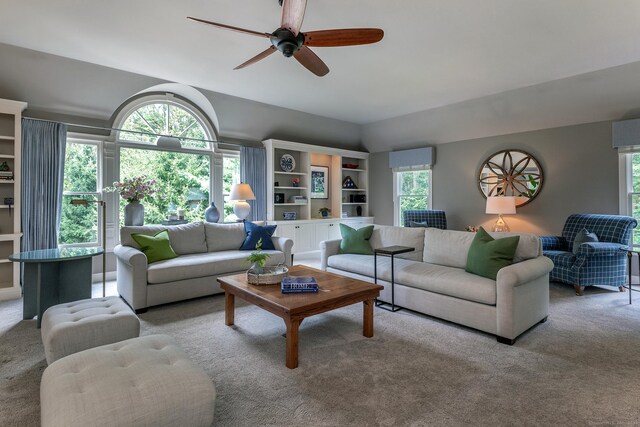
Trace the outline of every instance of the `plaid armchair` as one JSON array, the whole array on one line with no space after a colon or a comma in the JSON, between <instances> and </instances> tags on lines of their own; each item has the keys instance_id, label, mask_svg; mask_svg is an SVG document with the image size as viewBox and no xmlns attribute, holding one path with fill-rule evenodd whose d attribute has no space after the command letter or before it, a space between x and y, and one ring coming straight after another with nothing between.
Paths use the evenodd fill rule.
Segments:
<instances>
[{"instance_id":1,"label":"plaid armchair","mask_svg":"<svg viewBox=\"0 0 640 427\"><path fill-rule=\"evenodd\" d=\"M616 286L622 291L627 279L627 255L625 250L631 241L632 231L637 225L637 221L633 218L624 216L592 214L573 214L567 220L563 229L562 236L541 236L543 255L549 257L554 263L554 268L550 274L550 280L574 285L577 295L582 295L585 286L599 285ZM573 253L573 243L576 236L583 228L596 235L599 241L581 244L576 254Z\"/></svg>"},{"instance_id":2,"label":"plaid armchair","mask_svg":"<svg viewBox=\"0 0 640 427\"><path fill-rule=\"evenodd\" d=\"M441 229L447 229L447 224L445 212L442 210L405 210L403 213L403 221L405 227L410 227L410 222L426 222L428 226Z\"/></svg>"}]
</instances>

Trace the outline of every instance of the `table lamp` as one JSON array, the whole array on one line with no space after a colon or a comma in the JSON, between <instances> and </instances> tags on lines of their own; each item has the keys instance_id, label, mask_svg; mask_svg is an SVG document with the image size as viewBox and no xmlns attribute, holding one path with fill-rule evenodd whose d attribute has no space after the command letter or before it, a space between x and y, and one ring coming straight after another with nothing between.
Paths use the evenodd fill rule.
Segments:
<instances>
[{"instance_id":1,"label":"table lamp","mask_svg":"<svg viewBox=\"0 0 640 427\"><path fill-rule=\"evenodd\" d=\"M240 221L245 221L249 214L251 209L249 204L246 200L256 200L255 196L249 184L242 183L232 185L231 191L229 196L229 200L236 201L233 208L233 211Z\"/></svg>"},{"instance_id":2,"label":"table lamp","mask_svg":"<svg viewBox=\"0 0 640 427\"><path fill-rule=\"evenodd\" d=\"M94 203L102 206L102 245L103 249L102 258L102 277L103 297L107 296L106 295L106 202L103 200L101 200L72 199L69 204L76 205L83 205L85 206L89 204Z\"/></svg>"},{"instance_id":3,"label":"table lamp","mask_svg":"<svg viewBox=\"0 0 640 427\"><path fill-rule=\"evenodd\" d=\"M506 232L510 231L509 227L501 215L510 214L515 214L516 212L515 197L507 196L488 196L486 203L486 214L497 214L499 215L498 219L492 229L493 232Z\"/></svg>"}]
</instances>

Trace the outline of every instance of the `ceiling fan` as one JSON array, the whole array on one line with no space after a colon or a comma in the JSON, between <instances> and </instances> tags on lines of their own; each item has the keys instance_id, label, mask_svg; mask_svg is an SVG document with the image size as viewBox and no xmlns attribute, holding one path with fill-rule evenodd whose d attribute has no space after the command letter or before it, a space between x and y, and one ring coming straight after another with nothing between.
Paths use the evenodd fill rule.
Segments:
<instances>
[{"instance_id":1,"label":"ceiling fan","mask_svg":"<svg viewBox=\"0 0 640 427\"><path fill-rule=\"evenodd\" d=\"M280 26L273 33L259 32L188 16L188 19L221 28L261 37L269 38L272 44L269 48L234 68L240 69L260 61L278 50L282 52L285 57L293 57L311 72L318 76L325 76L329 71L329 67L308 47L334 47L359 45L375 43L381 40L384 35L383 30L375 28L363 28L341 29L300 32L305 12L307 0L278 0L282 6L282 17Z\"/></svg>"}]
</instances>

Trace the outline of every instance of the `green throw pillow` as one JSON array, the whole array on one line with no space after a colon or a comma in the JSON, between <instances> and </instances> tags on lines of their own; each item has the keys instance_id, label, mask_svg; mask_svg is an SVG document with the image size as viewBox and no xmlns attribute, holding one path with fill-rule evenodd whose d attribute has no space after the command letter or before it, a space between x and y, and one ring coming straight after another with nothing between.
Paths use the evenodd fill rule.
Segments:
<instances>
[{"instance_id":1,"label":"green throw pillow","mask_svg":"<svg viewBox=\"0 0 640 427\"><path fill-rule=\"evenodd\" d=\"M372 234L374 227L373 225L367 226L357 229L352 228L344 224L340 224L340 230L342 238L339 251L340 254L352 254L373 255L373 250L370 244L369 240Z\"/></svg>"},{"instance_id":2,"label":"green throw pillow","mask_svg":"<svg viewBox=\"0 0 640 427\"><path fill-rule=\"evenodd\" d=\"M152 236L141 234L132 234L131 236L141 248L142 252L146 255L149 264L160 261L174 258L178 256L171 247L168 232L167 230L163 230Z\"/></svg>"},{"instance_id":3,"label":"green throw pillow","mask_svg":"<svg viewBox=\"0 0 640 427\"><path fill-rule=\"evenodd\" d=\"M495 239L488 234L481 226L474 238L468 253L467 262L465 270L470 273L496 280L497 274L500 269L513 263L513 259L519 242L519 236L506 237L499 239Z\"/></svg>"}]
</instances>

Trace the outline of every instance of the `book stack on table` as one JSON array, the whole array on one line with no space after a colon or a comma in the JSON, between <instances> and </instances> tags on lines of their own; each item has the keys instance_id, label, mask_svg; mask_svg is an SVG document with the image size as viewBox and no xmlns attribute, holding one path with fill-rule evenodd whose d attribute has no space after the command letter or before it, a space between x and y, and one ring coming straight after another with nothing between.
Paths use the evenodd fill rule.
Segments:
<instances>
[{"instance_id":1,"label":"book stack on table","mask_svg":"<svg viewBox=\"0 0 640 427\"><path fill-rule=\"evenodd\" d=\"M319 289L316 279L312 277L283 277L281 284L281 289L282 293L317 293Z\"/></svg>"}]
</instances>

